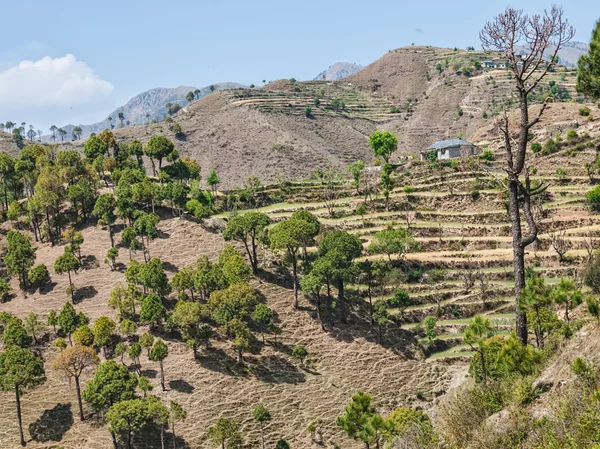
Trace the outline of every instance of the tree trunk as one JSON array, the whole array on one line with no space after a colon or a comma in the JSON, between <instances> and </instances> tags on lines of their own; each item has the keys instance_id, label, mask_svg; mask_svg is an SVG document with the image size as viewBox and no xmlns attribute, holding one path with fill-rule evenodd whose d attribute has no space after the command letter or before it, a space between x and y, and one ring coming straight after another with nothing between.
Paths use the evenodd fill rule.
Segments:
<instances>
[{"instance_id":1,"label":"tree trunk","mask_svg":"<svg viewBox=\"0 0 600 449\"><path fill-rule=\"evenodd\" d=\"M127 445L128 449L131 449L132 445L131 447L131 430L128 430L128 432Z\"/></svg>"},{"instance_id":2,"label":"tree trunk","mask_svg":"<svg viewBox=\"0 0 600 449\"><path fill-rule=\"evenodd\" d=\"M538 349L543 349L543 342L541 326L541 322L539 314L539 307L536 307L536 321L537 325L536 334L536 341Z\"/></svg>"},{"instance_id":3,"label":"tree trunk","mask_svg":"<svg viewBox=\"0 0 600 449\"><path fill-rule=\"evenodd\" d=\"M513 179L509 179L509 212L511 223L513 243L513 254L515 294L516 334L522 345L526 345L528 337L527 332L527 318L519 306L519 299L521 292L525 286L525 270L524 249L521 243L521 223L518 199L518 191L519 181L517 177Z\"/></svg>"},{"instance_id":4,"label":"tree trunk","mask_svg":"<svg viewBox=\"0 0 600 449\"><path fill-rule=\"evenodd\" d=\"M344 283L344 282L345 281L341 280L339 281L338 282L338 297L340 309L340 319L342 323L347 323L347 319L345 307Z\"/></svg>"},{"instance_id":5,"label":"tree trunk","mask_svg":"<svg viewBox=\"0 0 600 449\"><path fill-rule=\"evenodd\" d=\"M161 430L160 434L161 442L161 449L165 449L164 438L164 426L165 425L161 424Z\"/></svg>"},{"instance_id":6,"label":"tree trunk","mask_svg":"<svg viewBox=\"0 0 600 449\"><path fill-rule=\"evenodd\" d=\"M316 293L315 298L316 296L316 312L318 320L322 330L326 331L325 327L322 320L321 313L321 297L319 293Z\"/></svg>"},{"instance_id":7,"label":"tree trunk","mask_svg":"<svg viewBox=\"0 0 600 449\"><path fill-rule=\"evenodd\" d=\"M255 237L253 233L251 240L252 252L252 265L253 273L256 274L258 270L258 263L256 246Z\"/></svg>"},{"instance_id":8,"label":"tree trunk","mask_svg":"<svg viewBox=\"0 0 600 449\"><path fill-rule=\"evenodd\" d=\"M74 297L73 286L71 278L70 270L69 269L68 274L69 284L71 297L72 301L73 304L74 302Z\"/></svg>"},{"instance_id":9,"label":"tree trunk","mask_svg":"<svg viewBox=\"0 0 600 449\"><path fill-rule=\"evenodd\" d=\"M262 445L262 449L265 449L265 445L264 432L263 424L261 423L260 427L261 435Z\"/></svg>"},{"instance_id":10,"label":"tree trunk","mask_svg":"<svg viewBox=\"0 0 600 449\"><path fill-rule=\"evenodd\" d=\"M77 395L80 419L82 421L86 420L85 419L83 411L82 401L80 387L79 376L75 376L75 383Z\"/></svg>"},{"instance_id":11,"label":"tree trunk","mask_svg":"<svg viewBox=\"0 0 600 449\"><path fill-rule=\"evenodd\" d=\"M374 324L373 314L374 312L372 300L372 292L371 283L369 280L368 285L368 295L370 308L371 324Z\"/></svg>"},{"instance_id":12,"label":"tree trunk","mask_svg":"<svg viewBox=\"0 0 600 449\"><path fill-rule=\"evenodd\" d=\"M161 359L159 362L160 366L161 376L161 384L163 391L166 391L165 384L165 380L164 371L163 362Z\"/></svg>"},{"instance_id":13,"label":"tree trunk","mask_svg":"<svg viewBox=\"0 0 600 449\"><path fill-rule=\"evenodd\" d=\"M21 408L20 397L19 386L15 385L16 398L17 418L20 441L21 446L26 446L26 444L23 433L22 424Z\"/></svg>"},{"instance_id":14,"label":"tree trunk","mask_svg":"<svg viewBox=\"0 0 600 449\"><path fill-rule=\"evenodd\" d=\"M173 449L176 449L176 441L175 426L173 421L172 426L172 433Z\"/></svg>"},{"instance_id":15,"label":"tree trunk","mask_svg":"<svg viewBox=\"0 0 600 449\"><path fill-rule=\"evenodd\" d=\"M108 227L109 235L111 244L111 248L114 247L114 242L112 230L112 226L109 222Z\"/></svg>"},{"instance_id":16,"label":"tree trunk","mask_svg":"<svg viewBox=\"0 0 600 449\"><path fill-rule=\"evenodd\" d=\"M567 323L568 325L569 323L569 305L568 300L565 304L565 319Z\"/></svg>"},{"instance_id":17,"label":"tree trunk","mask_svg":"<svg viewBox=\"0 0 600 449\"><path fill-rule=\"evenodd\" d=\"M299 303L298 302L298 289L297 268L297 262L295 254L293 254L292 266L293 276L293 285L294 299L293 306L294 308L298 308Z\"/></svg>"},{"instance_id":18,"label":"tree trunk","mask_svg":"<svg viewBox=\"0 0 600 449\"><path fill-rule=\"evenodd\" d=\"M479 349L480 351L481 359L482 371L483 383L486 384L487 382L487 376L485 360L484 352L480 345Z\"/></svg>"},{"instance_id":19,"label":"tree trunk","mask_svg":"<svg viewBox=\"0 0 600 449\"><path fill-rule=\"evenodd\" d=\"M118 445L115 433L111 431L111 436L113 445L113 449L118 449Z\"/></svg>"}]
</instances>

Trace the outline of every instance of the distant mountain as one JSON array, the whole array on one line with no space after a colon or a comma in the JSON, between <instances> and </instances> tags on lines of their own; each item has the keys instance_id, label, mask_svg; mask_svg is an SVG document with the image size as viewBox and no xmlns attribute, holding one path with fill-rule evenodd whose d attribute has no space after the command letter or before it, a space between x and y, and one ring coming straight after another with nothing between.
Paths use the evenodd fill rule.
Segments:
<instances>
[{"instance_id":1,"label":"distant mountain","mask_svg":"<svg viewBox=\"0 0 600 449\"><path fill-rule=\"evenodd\" d=\"M138 125L146 123L153 120L162 120L164 115L167 111L165 104L169 103L178 104L184 108L187 104L186 96L190 91L194 92L197 88L190 86L182 86L175 88L155 88L139 94L134 97L123 106L119 107L108 115L113 118L112 125L116 128L122 127L118 117L118 113L123 113L124 117L123 126ZM82 138L88 137L92 132L97 133L105 129L110 129L111 124L107 117L105 120L89 125L78 125L83 129ZM214 84L215 89L230 89L244 86L237 83L225 82ZM210 86L201 88L197 98L203 97L212 92ZM71 124L61 127L67 131L67 139L72 139L71 132L75 125ZM44 140L48 141L51 136L44 136Z\"/></svg>"},{"instance_id":2,"label":"distant mountain","mask_svg":"<svg viewBox=\"0 0 600 449\"><path fill-rule=\"evenodd\" d=\"M320 73L314 80L326 80L333 81L340 80L357 72L361 70L363 66L354 63L342 62L337 62L329 67L328 69Z\"/></svg>"},{"instance_id":3,"label":"distant mountain","mask_svg":"<svg viewBox=\"0 0 600 449\"><path fill-rule=\"evenodd\" d=\"M562 65L569 66L575 66L580 56L586 54L589 50L589 45L585 43L577 41L573 41L566 44L559 50L558 55L559 59L558 63ZM517 46L518 51L525 53L527 52L527 47L523 46ZM553 52L554 47L550 47L546 54L547 58L550 59L549 53Z\"/></svg>"}]
</instances>

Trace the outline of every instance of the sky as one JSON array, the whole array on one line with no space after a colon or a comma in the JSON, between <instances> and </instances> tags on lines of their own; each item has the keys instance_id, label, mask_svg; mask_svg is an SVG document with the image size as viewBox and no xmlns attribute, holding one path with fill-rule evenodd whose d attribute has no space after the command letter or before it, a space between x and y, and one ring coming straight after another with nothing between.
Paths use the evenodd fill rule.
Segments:
<instances>
[{"instance_id":1,"label":"sky","mask_svg":"<svg viewBox=\"0 0 600 449\"><path fill-rule=\"evenodd\" d=\"M0 5L0 13L3 17L0 33L0 121L26 122L46 132L51 125L90 124L106 118L110 112L137 94L155 87L173 87L188 85L200 88L218 82L232 81L248 85L281 78L311 79L335 62L342 61L368 65L391 49L413 44L465 48L469 46L480 47L478 33L484 23L509 6L521 8L530 13L538 13L551 6L552 1L529 0L514 3L492 0L449 1L445 0L414 1L394 0L307 0L296 2L264 0L259 2L188 0L106 0L102 1L62 0L8 0ZM563 4L565 15L577 30L576 40L588 42L595 22L600 18L600 7L596 0L570 0Z\"/></svg>"}]
</instances>

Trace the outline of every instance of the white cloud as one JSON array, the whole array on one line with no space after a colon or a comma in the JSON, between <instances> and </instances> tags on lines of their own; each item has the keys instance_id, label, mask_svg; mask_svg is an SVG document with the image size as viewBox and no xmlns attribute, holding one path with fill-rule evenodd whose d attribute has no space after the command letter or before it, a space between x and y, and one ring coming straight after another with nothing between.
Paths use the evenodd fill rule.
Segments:
<instances>
[{"instance_id":1,"label":"white cloud","mask_svg":"<svg viewBox=\"0 0 600 449\"><path fill-rule=\"evenodd\" d=\"M73 54L68 54L63 57L55 58L45 57L36 61L22 61L17 65L0 72L0 107L37 108L48 108L90 104L96 103L101 99L111 94L114 88L110 82L101 79L92 68L85 63L77 60Z\"/></svg>"}]
</instances>

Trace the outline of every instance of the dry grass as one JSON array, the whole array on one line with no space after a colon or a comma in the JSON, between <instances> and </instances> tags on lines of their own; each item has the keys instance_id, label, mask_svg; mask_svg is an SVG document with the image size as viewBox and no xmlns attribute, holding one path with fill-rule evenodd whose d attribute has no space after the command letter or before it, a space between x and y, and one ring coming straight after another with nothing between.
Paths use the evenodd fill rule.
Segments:
<instances>
[{"instance_id":1,"label":"dry grass","mask_svg":"<svg viewBox=\"0 0 600 449\"><path fill-rule=\"evenodd\" d=\"M246 370L238 365L227 341L217 340L212 350L203 352L199 360L195 362L191 353L180 341L167 341L170 353L165 365L169 391L159 392L156 364L142 357L142 366L155 386L155 394L165 401L178 400L188 411L188 418L177 431L191 447L212 447L206 439L206 429L221 416L234 418L242 422L247 442L257 441L257 428L251 421L252 408L260 402L271 410L274 419L267 429L267 436L271 446L278 438L285 437L296 447L310 447L305 428L312 419L323 418L326 423L325 437L347 447L361 447L344 438L333 424L351 394L360 387L372 393L380 409L385 412L402 405L417 405L415 393L420 390L430 400L444 393L455 372L463 370L461 365L449 367L442 364L424 363L414 358L413 345L416 341L405 331L391 330L383 344L379 345L375 332L356 314L352 324L336 328L333 332L323 334L312 315L312 306L302 300L300 310L293 310L291 289L257 280L255 284L277 314L284 331L275 344L270 338L260 354L248 354ZM105 448L110 446L109 434L99 421L91 420L81 423L76 419L75 391L49 368L58 351L47 341L41 349L46 363L48 379L44 385L26 394L23 400L24 424L30 448L49 448L61 444L68 448ZM122 271L112 271L102 262L109 243L107 230L90 226L82 230L86 241L82 246L82 256L99 261L74 276L74 281L80 292L85 290L87 297L78 299L76 306L93 320L102 315L116 315L107 305L108 294L116 282L125 280ZM151 254L166 262L169 276L174 270L193 263L202 253L215 258L224 243L219 235L209 233L196 223L182 219L165 218L159 225L163 235L151 243ZM45 318L50 309L58 310L67 299L64 291L67 286L66 276L52 275L53 289L45 294L17 294L8 302L1 305L1 309L23 316L31 310ZM0 405L0 447L12 447L16 440L15 404L12 394L2 393ZM38 245L37 261L51 265L64 248L60 246ZM302 368L290 355L292 348L299 344L306 345L311 355L311 368ZM128 252L122 249L118 262L128 263ZM146 447L158 447L158 440Z\"/></svg>"}]
</instances>

